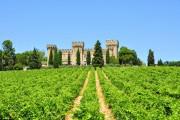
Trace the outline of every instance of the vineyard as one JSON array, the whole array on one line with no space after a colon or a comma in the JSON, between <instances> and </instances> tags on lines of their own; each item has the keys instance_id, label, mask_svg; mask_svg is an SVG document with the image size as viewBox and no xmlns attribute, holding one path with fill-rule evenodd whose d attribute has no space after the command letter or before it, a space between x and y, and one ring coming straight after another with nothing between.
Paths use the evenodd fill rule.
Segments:
<instances>
[{"instance_id":1,"label":"vineyard","mask_svg":"<svg viewBox=\"0 0 180 120\"><path fill-rule=\"evenodd\" d=\"M178 120L180 117L180 68L174 67L105 67L96 71L92 68L88 67L75 67L73 68L45 69L40 70L16 71L0 72L0 119L45 119L49 120L64 119L95 120L112 119L123 120L130 119L134 120L145 119L158 119L162 120L166 119L173 120ZM107 114L113 115L113 118L106 118ZM79 99L78 104L76 103L76 99ZM71 117L67 117L69 113ZM106 112L110 110L110 113Z\"/></svg>"}]
</instances>

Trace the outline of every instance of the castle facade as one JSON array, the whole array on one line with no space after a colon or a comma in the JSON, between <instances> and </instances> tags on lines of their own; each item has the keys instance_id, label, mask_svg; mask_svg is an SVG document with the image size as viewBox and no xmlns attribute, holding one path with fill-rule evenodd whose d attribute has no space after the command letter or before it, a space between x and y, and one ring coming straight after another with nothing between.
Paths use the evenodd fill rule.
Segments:
<instances>
[{"instance_id":1,"label":"castle facade","mask_svg":"<svg viewBox=\"0 0 180 120\"><path fill-rule=\"evenodd\" d=\"M67 63L68 65L68 54L70 55L71 65L76 65L76 54L79 48L80 53L81 65L86 65L86 61L87 53L89 50L91 54L91 60L93 57L94 49L85 49L85 45L84 42L78 42L74 41L73 43L72 41L72 49L58 49L56 45L52 44L48 44L47 47L48 54L47 59L47 64L49 67L49 60L50 52L52 51L54 57L54 51L57 50L61 50L62 54L62 64L66 65ZM106 63L106 51L109 50L109 52L110 56L114 56L116 58L118 57L119 41L117 40L106 40L106 48L102 49L104 61L105 65Z\"/></svg>"}]
</instances>

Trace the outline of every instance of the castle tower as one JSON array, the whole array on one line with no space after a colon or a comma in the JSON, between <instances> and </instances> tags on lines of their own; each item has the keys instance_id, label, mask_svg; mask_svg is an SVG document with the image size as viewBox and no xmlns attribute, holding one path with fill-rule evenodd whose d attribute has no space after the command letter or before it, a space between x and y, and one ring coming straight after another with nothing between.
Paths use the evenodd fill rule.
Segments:
<instances>
[{"instance_id":1,"label":"castle tower","mask_svg":"<svg viewBox=\"0 0 180 120\"><path fill-rule=\"evenodd\" d=\"M119 43L118 40L106 40L106 48L109 49L110 56L115 56L116 59L118 56Z\"/></svg>"},{"instance_id":2,"label":"castle tower","mask_svg":"<svg viewBox=\"0 0 180 120\"><path fill-rule=\"evenodd\" d=\"M76 65L76 61L77 57L76 59L76 54L79 48L80 54L80 58L81 62L80 60L81 64L84 64L83 60L84 50L84 42L80 42L78 41L79 42L74 41L73 43L72 41L72 65Z\"/></svg>"},{"instance_id":3,"label":"castle tower","mask_svg":"<svg viewBox=\"0 0 180 120\"><path fill-rule=\"evenodd\" d=\"M48 44L47 47L47 52L48 50L47 55L47 66L49 66L49 61L50 53L52 50L52 56L54 57L55 50L57 50L57 46L52 44Z\"/></svg>"}]
</instances>

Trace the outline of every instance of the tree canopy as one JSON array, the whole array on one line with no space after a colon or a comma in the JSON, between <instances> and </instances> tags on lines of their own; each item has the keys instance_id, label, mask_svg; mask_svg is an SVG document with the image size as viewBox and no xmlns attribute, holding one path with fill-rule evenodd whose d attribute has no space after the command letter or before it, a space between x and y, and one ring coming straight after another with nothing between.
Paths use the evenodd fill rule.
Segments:
<instances>
[{"instance_id":1,"label":"tree canopy","mask_svg":"<svg viewBox=\"0 0 180 120\"><path fill-rule=\"evenodd\" d=\"M80 52L78 48L76 55L76 65L80 65L81 64L80 57Z\"/></svg>"},{"instance_id":2,"label":"tree canopy","mask_svg":"<svg viewBox=\"0 0 180 120\"><path fill-rule=\"evenodd\" d=\"M59 50L59 65L62 65L62 52L63 51Z\"/></svg>"},{"instance_id":3,"label":"tree canopy","mask_svg":"<svg viewBox=\"0 0 180 120\"><path fill-rule=\"evenodd\" d=\"M109 64L110 62L110 58L109 49L107 49L106 52L106 64Z\"/></svg>"},{"instance_id":4,"label":"tree canopy","mask_svg":"<svg viewBox=\"0 0 180 120\"><path fill-rule=\"evenodd\" d=\"M93 53L94 59L93 57L92 64L95 69L97 68L95 67L99 67L102 68L104 65L103 55L102 51L101 44L98 39L97 41L94 48L94 55Z\"/></svg>"},{"instance_id":5,"label":"tree canopy","mask_svg":"<svg viewBox=\"0 0 180 120\"><path fill-rule=\"evenodd\" d=\"M68 65L71 65L71 57L69 52L68 55Z\"/></svg>"},{"instance_id":6,"label":"tree canopy","mask_svg":"<svg viewBox=\"0 0 180 120\"><path fill-rule=\"evenodd\" d=\"M126 64L124 65L128 64L133 65L137 65L141 64L141 62L139 58L138 59L137 54L135 50L132 50L126 47L121 47L119 53L119 63L122 64Z\"/></svg>"},{"instance_id":7,"label":"tree canopy","mask_svg":"<svg viewBox=\"0 0 180 120\"><path fill-rule=\"evenodd\" d=\"M91 55L90 51L87 51L87 55L86 59L87 65L90 65L91 63Z\"/></svg>"},{"instance_id":8,"label":"tree canopy","mask_svg":"<svg viewBox=\"0 0 180 120\"><path fill-rule=\"evenodd\" d=\"M58 50L55 50L54 55L53 59L54 57L53 62L53 66L54 68L58 68L59 66L59 58L60 60L59 53L56 51Z\"/></svg>"},{"instance_id":9,"label":"tree canopy","mask_svg":"<svg viewBox=\"0 0 180 120\"><path fill-rule=\"evenodd\" d=\"M24 66L28 66L29 65L29 61L30 57L33 53L33 52L31 49L30 51L26 51L22 53L17 53L16 56L16 63L22 64ZM37 53L40 61L45 61L45 52L43 51L38 50Z\"/></svg>"},{"instance_id":10,"label":"tree canopy","mask_svg":"<svg viewBox=\"0 0 180 120\"><path fill-rule=\"evenodd\" d=\"M53 52L51 48L49 55L49 64L48 62L49 65L53 65Z\"/></svg>"},{"instance_id":11,"label":"tree canopy","mask_svg":"<svg viewBox=\"0 0 180 120\"><path fill-rule=\"evenodd\" d=\"M31 56L30 55L29 63L29 67L32 69L37 69L41 68L41 64L42 66L40 58L38 54L38 51L35 47Z\"/></svg>"},{"instance_id":12,"label":"tree canopy","mask_svg":"<svg viewBox=\"0 0 180 120\"><path fill-rule=\"evenodd\" d=\"M6 70L13 69L13 67L15 64L15 58L16 60L15 52L15 48L13 48L13 44L11 40L6 40L2 43L3 51L3 58L4 62L3 65Z\"/></svg>"},{"instance_id":13,"label":"tree canopy","mask_svg":"<svg viewBox=\"0 0 180 120\"><path fill-rule=\"evenodd\" d=\"M160 58L158 61L158 66L163 66L163 62Z\"/></svg>"},{"instance_id":14,"label":"tree canopy","mask_svg":"<svg viewBox=\"0 0 180 120\"><path fill-rule=\"evenodd\" d=\"M151 66L155 65L154 53L150 48L148 56L148 66Z\"/></svg>"}]
</instances>

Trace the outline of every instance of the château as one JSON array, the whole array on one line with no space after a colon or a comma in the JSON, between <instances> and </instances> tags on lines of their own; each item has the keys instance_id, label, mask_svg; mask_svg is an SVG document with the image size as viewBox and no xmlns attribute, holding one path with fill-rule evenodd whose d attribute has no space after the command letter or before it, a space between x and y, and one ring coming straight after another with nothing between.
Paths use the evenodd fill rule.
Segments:
<instances>
[{"instance_id":1,"label":"ch\u00e2teau","mask_svg":"<svg viewBox=\"0 0 180 120\"><path fill-rule=\"evenodd\" d=\"M80 54L80 61L81 65L85 65L87 64L86 62L87 52L90 51L91 55L91 60L93 57L94 49L86 49L85 46L84 42L74 41L72 43L72 49L58 49L56 45L52 44L48 44L47 47L48 54L47 61L47 65L49 65L49 61L50 53L52 53L54 55L55 50L61 50L62 54L62 64L64 64L64 65L68 64L68 55L70 55L71 65L76 65L76 54L79 48ZM119 41L117 40L106 40L106 48L102 49L104 62L106 65L106 51L109 50L109 53L110 57L113 56L116 58L117 58L118 54L119 45Z\"/></svg>"}]
</instances>

